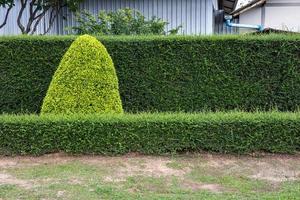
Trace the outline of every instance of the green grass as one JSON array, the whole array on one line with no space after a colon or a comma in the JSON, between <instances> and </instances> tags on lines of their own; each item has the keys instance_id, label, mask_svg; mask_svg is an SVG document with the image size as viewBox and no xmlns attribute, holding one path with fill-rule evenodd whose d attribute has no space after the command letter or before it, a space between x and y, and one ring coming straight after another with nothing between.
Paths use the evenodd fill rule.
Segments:
<instances>
[{"instance_id":1,"label":"green grass","mask_svg":"<svg viewBox=\"0 0 300 200\"><path fill-rule=\"evenodd\" d=\"M22 158L16 166L0 168L0 173L10 174L16 180L16 184L10 183L0 185L0 199L24 199L28 200L39 199L118 199L205 199L211 200L216 199L261 199L270 200L276 199L280 200L291 199L300 199L300 180L277 182L249 178L246 173L241 173L241 169L243 165L236 166L237 172L233 173L228 170L227 166L222 166L217 168L207 165L208 160L200 156L191 158L184 156L178 157L130 157L121 157L115 158L103 157L98 162L89 162L89 159L81 160L80 158L63 162L60 161L56 162L51 161L37 164L33 163L22 164ZM158 158L163 160L160 165L164 165L168 168L176 171L184 170L189 167L185 174L181 175L158 176L146 169L152 163L157 161ZM196 185L207 184L214 184L221 188L221 191L216 191L186 187L184 183L192 183ZM123 180L107 181L104 177L122 174ZM26 189L18 184L18 181L25 181L32 186ZM138 169L137 171L127 172L121 171L129 165L128 169ZM297 156L293 165L298 169L299 161ZM286 164L287 169L292 166L290 162ZM275 167L281 163L276 161ZM124 165L117 165L122 161Z\"/></svg>"}]
</instances>

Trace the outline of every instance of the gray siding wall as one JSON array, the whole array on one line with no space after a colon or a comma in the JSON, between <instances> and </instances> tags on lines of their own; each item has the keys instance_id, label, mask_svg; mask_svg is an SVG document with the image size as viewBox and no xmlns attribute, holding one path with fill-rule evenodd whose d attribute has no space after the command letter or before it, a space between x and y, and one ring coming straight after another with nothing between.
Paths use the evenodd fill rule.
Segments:
<instances>
[{"instance_id":1,"label":"gray siding wall","mask_svg":"<svg viewBox=\"0 0 300 200\"><path fill-rule=\"evenodd\" d=\"M300 0L267 0L267 3L278 3L289 4L290 3L291 4L296 3L300 3Z\"/></svg>"},{"instance_id":2,"label":"gray siding wall","mask_svg":"<svg viewBox=\"0 0 300 200\"><path fill-rule=\"evenodd\" d=\"M182 25L181 34L213 34L213 0L87 0L79 7L82 9L88 10L96 15L101 10L111 10L113 11L118 9L127 7L139 10L144 13L147 18L151 18L153 16L157 16L170 23L167 27L167 31L176 27ZM51 34L67 34L65 27L69 27L75 25L74 16L66 9L64 9L61 17L59 17L56 21L50 33ZM20 34L16 21L18 13L20 9L19 0L16 0L16 5L10 14L8 22L6 26L0 30L0 35L16 34ZM43 20L41 24L38 28L37 34L41 34L47 26L47 20ZM0 19L4 19L4 8L0 8ZM28 19L28 13L25 13L23 20ZM64 20L62 16L66 17Z\"/></svg>"},{"instance_id":3,"label":"gray siding wall","mask_svg":"<svg viewBox=\"0 0 300 200\"><path fill-rule=\"evenodd\" d=\"M271 28L286 31L300 32L300 0L269 0L262 6L260 6L247 11L240 14L239 18L241 23L246 24L260 24L267 28ZM241 29L240 33L247 32L253 32L254 30L245 29Z\"/></svg>"},{"instance_id":4,"label":"gray siding wall","mask_svg":"<svg viewBox=\"0 0 300 200\"><path fill-rule=\"evenodd\" d=\"M149 19L153 16L157 16L170 23L167 27L167 31L180 25L182 25L181 34L187 34L191 35L196 34L212 34L214 25L213 21L213 0L87 0L79 7L82 9L88 10L96 15L101 10L111 10L113 11L118 9L127 7L139 10ZM67 9L63 10L63 15L58 18L49 34L67 34L66 27L70 27L76 24L74 17ZM16 0L16 5L10 14L8 22L6 26L0 30L0 35L15 34L20 34L16 21L20 3ZM47 20L44 20L38 28L37 34L41 34L47 25ZM3 19L4 15L4 9L0 7L0 19ZM26 13L23 20L28 17L28 13Z\"/></svg>"}]
</instances>

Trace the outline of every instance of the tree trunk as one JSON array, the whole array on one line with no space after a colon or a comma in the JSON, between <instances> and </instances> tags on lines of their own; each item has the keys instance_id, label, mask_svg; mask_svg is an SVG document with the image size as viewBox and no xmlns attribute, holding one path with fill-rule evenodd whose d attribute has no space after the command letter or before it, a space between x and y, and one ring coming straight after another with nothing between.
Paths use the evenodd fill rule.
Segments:
<instances>
[{"instance_id":1,"label":"tree trunk","mask_svg":"<svg viewBox=\"0 0 300 200\"><path fill-rule=\"evenodd\" d=\"M17 21L18 26L20 29L22 33L22 34L26 34L24 25L22 24L21 20L25 9L27 5L28 0L20 0L21 4L21 8L18 14Z\"/></svg>"}]
</instances>

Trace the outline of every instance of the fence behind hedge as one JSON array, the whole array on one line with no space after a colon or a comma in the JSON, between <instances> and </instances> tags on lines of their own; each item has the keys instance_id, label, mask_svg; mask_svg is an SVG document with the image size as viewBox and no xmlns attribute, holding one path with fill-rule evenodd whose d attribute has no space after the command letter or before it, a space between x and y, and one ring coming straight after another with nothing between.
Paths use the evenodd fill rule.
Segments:
<instances>
[{"instance_id":1,"label":"fence behind hedge","mask_svg":"<svg viewBox=\"0 0 300 200\"><path fill-rule=\"evenodd\" d=\"M275 107L284 111L297 109L300 104L300 36L273 35L269 36L241 36L185 37L181 36L167 37L101 37L100 39L107 48L112 57L117 69L123 106L127 112L153 111L184 111L191 112L205 110L229 110L238 108L247 111L260 110L268 110ZM0 113L18 113L22 112L39 113L42 102L53 74L62 56L75 37L23 37L0 37Z\"/></svg>"},{"instance_id":2,"label":"fence behind hedge","mask_svg":"<svg viewBox=\"0 0 300 200\"><path fill-rule=\"evenodd\" d=\"M300 150L300 113L278 113L274 112L266 113L243 113L235 112L233 113L216 113L184 114L180 113L172 114L112 115L66 116L0 116L0 154L41 154L61 151L71 153L102 154L124 154L130 152L138 152L146 154L158 154L206 151L228 153L236 153L241 154L260 151L283 153L292 153Z\"/></svg>"}]
</instances>

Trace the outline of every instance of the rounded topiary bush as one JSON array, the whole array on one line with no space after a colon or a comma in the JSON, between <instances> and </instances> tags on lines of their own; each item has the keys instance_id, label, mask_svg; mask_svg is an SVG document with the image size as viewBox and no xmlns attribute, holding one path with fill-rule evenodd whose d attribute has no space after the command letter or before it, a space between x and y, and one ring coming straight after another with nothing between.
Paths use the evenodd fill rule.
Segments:
<instances>
[{"instance_id":1,"label":"rounded topiary bush","mask_svg":"<svg viewBox=\"0 0 300 200\"><path fill-rule=\"evenodd\" d=\"M88 35L84 35L77 38L70 47L63 57L61 62L57 70L54 75L42 105L41 114L49 113L58 114L63 114L82 113L86 114L93 113L122 113L123 111L119 92L117 75L112 60L105 47L94 37Z\"/></svg>"}]
</instances>

